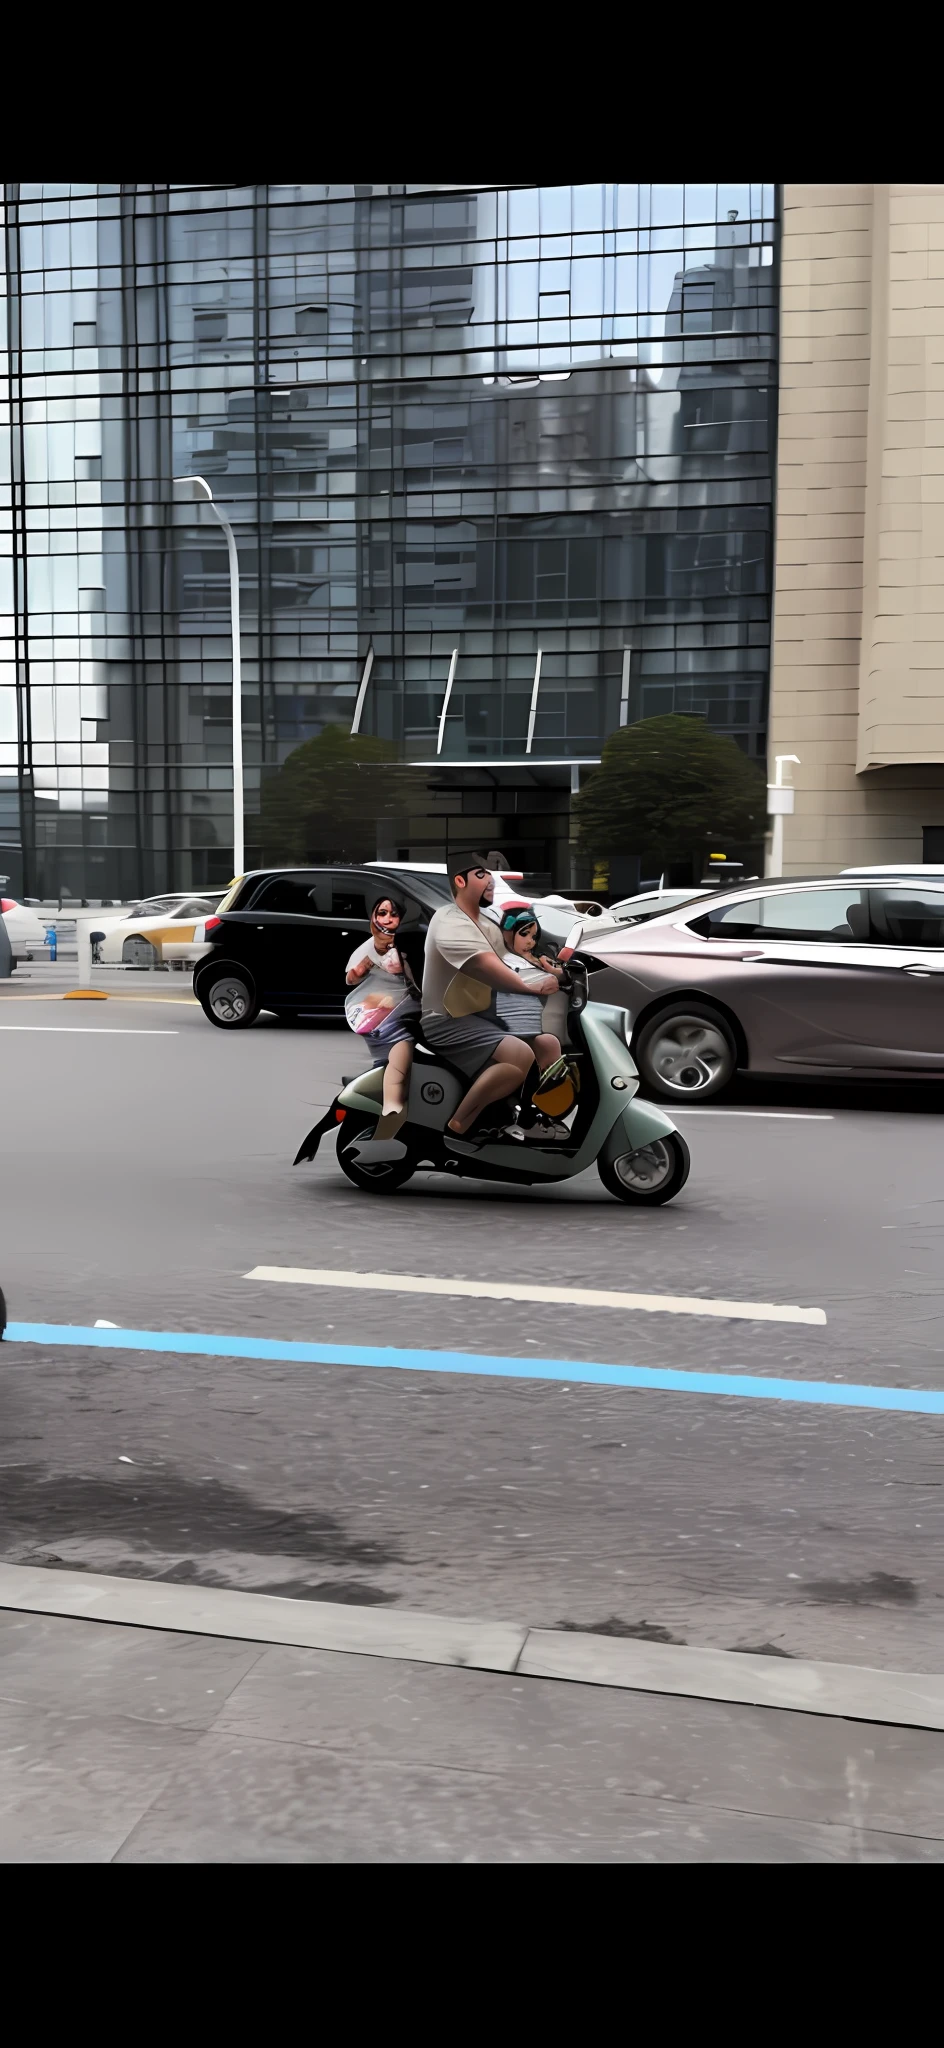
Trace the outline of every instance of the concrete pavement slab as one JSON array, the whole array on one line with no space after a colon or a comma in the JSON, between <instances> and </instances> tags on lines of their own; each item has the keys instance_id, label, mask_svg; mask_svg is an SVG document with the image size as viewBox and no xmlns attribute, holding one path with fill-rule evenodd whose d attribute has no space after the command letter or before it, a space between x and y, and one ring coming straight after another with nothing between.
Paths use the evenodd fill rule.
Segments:
<instances>
[{"instance_id":1,"label":"concrete pavement slab","mask_svg":"<svg viewBox=\"0 0 944 2048\"><path fill-rule=\"evenodd\" d=\"M184 1633L157 1632L132 1628L109 1630L91 1627L83 1620L3 1609L0 1613L0 1698L13 1706L67 1704L71 1713L98 1716L120 1715L136 1721L201 1729L212 1725L230 1692L248 1672L261 1653L258 1646Z\"/></svg>"},{"instance_id":2,"label":"concrete pavement slab","mask_svg":"<svg viewBox=\"0 0 944 2048\"><path fill-rule=\"evenodd\" d=\"M578 1786L563 1787L502 1773L378 1763L216 1732L202 1737L194 1754L183 1760L123 1844L116 1862L189 1862L450 1863L461 1862L634 1863L935 1862L940 1856L941 1843L908 1835L679 1805Z\"/></svg>"},{"instance_id":3,"label":"concrete pavement slab","mask_svg":"<svg viewBox=\"0 0 944 2048\"><path fill-rule=\"evenodd\" d=\"M524 1644L525 1629L502 1621L490 1622L328 1602L306 1601L95 1574L24 1568L0 1564L0 1606L166 1630L184 1629L203 1635L285 1643L489 1669L512 1670Z\"/></svg>"},{"instance_id":4,"label":"concrete pavement slab","mask_svg":"<svg viewBox=\"0 0 944 2048\"><path fill-rule=\"evenodd\" d=\"M74 1711L66 1698L50 1691L50 1704L44 1712L33 1699L25 1705L0 1700L0 1859L4 1862L82 1862L111 1860L155 1796L166 1785L174 1766L200 1738L199 1732L173 1725L159 1726L115 1715L92 1717Z\"/></svg>"},{"instance_id":5,"label":"concrete pavement slab","mask_svg":"<svg viewBox=\"0 0 944 2048\"><path fill-rule=\"evenodd\" d=\"M199 1638L188 1648L176 1632L62 1618L5 1616L0 1632L0 1682L18 1687L16 1700L0 1697L0 1860L182 1862L938 1862L944 1852L944 1745L938 1735L801 1714L385 1658Z\"/></svg>"},{"instance_id":6,"label":"concrete pavement slab","mask_svg":"<svg viewBox=\"0 0 944 2048\"><path fill-rule=\"evenodd\" d=\"M847 1665L791 1660L558 1631L531 1630L516 1668L526 1675L663 1692L796 1709L806 1712L944 1730L944 1676L870 1670Z\"/></svg>"},{"instance_id":7,"label":"concrete pavement slab","mask_svg":"<svg viewBox=\"0 0 944 2048\"><path fill-rule=\"evenodd\" d=\"M944 1838L944 1743L936 1732L855 1723L770 1709L541 1681L487 1673L380 1661L274 1647L262 1651L249 1673L224 1702L214 1726L217 1732L328 1750L361 1760L509 1773L559 1787L577 1786L742 1812Z\"/></svg>"}]
</instances>

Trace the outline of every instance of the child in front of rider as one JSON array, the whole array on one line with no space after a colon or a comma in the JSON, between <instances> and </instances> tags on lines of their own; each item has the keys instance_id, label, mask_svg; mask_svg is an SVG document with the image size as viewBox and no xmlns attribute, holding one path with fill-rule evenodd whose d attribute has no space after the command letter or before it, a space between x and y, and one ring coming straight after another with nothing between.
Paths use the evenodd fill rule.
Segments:
<instances>
[{"instance_id":1,"label":"child in front of rider","mask_svg":"<svg viewBox=\"0 0 944 2048\"><path fill-rule=\"evenodd\" d=\"M499 920L506 949L504 963L518 975L522 985L520 994L499 992L496 997L497 1014L509 1032L529 1043L541 1074L562 1058L561 1042L557 1037L543 1029L543 1000L535 991L551 972L560 979L562 971L552 960L535 952L541 936L533 907L517 905L504 910Z\"/></svg>"},{"instance_id":2,"label":"child in front of rider","mask_svg":"<svg viewBox=\"0 0 944 2048\"><path fill-rule=\"evenodd\" d=\"M383 1067L383 1112L373 1136L381 1141L395 1137L406 1117L415 1030L419 1014L418 990L407 959L395 943L405 910L397 900L386 895L376 901L370 912L371 936L354 951L347 964L345 1011L350 1028L364 1037L373 1057L373 1065Z\"/></svg>"}]
</instances>

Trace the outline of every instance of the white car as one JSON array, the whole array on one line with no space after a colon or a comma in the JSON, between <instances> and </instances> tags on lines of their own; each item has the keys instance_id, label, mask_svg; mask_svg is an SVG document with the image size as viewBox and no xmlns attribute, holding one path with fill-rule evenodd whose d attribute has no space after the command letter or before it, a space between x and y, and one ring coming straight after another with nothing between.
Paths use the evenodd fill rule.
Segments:
<instances>
[{"instance_id":1,"label":"white car","mask_svg":"<svg viewBox=\"0 0 944 2048\"><path fill-rule=\"evenodd\" d=\"M581 898L575 899L561 895L539 896L524 895L512 886L509 875L496 873L493 905L484 913L498 919L505 906L527 902L533 907L543 935L558 945L564 942L579 917L589 933L616 928L612 914L598 903Z\"/></svg>"},{"instance_id":2,"label":"white car","mask_svg":"<svg viewBox=\"0 0 944 2048\"><path fill-rule=\"evenodd\" d=\"M577 900L561 895L539 896L522 893L515 885L523 880L522 871L495 870L493 904L484 912L497 922L504 905L527 902L534 908L543 934L557 944L563 943L578 917L584 920L589 930L599 931L614 924L613 914L598 903L581 898ZM412 873L422 873L426 878L441 877L444 901L451 900L446 863L381 862L377 861L365 865L380 868L393 875L403 874L405 880Z\"/></svg>"},{"instance_id":3,"label":"white car","mask_svg":"<svg viewBox=\"0 0 944 2048\"><path fill-rule=\"evenodd\" d=\"M8 896L1 896L0 909L10 942L14 966L22 961L45 955L46 929L32 908Z\"/></svg>"},{"instance_id":4,"label":"white car","mask_svg":"<svg viewBox=\"0 0 944 2048\"><path fill-rule=\"evenodd\" d=\"M715 893L711 884L702 884L679 888L645 891L635 896L622 900L611 906L611 916L619 924L624 926L642 922L685 903L702 894L706 895Z\"/></svg>"},{"instance_id":5,"label":"white car","mask_svg":"<svg viewBox=\"0 0 944 2048\"><path fill-rule=\"evenodd\" d=\"M213 916L227 891L214 889L204 892L189 892L148 899L120 916L103 922L101 939L96 942L93 932L94 955L101 964L147 967L175 964L194 965L206 952L205 923L207 918Z\"/></svg>"}]
</instances>

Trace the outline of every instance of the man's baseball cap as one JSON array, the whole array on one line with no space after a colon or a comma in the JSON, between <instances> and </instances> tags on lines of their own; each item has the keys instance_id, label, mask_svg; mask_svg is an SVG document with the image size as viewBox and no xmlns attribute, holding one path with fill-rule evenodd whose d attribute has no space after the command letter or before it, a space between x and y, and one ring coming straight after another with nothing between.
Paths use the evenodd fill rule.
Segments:
<instances>
[{"instance_id":1,"label":"man's baseball cap","mask_svg":"<svg viewBox=\"0 0 944 2048\"><path fill-rule=\"evenodd\" d=\"M489 862L483 853L464 851L449 856L448 873L450 877L459 876L465 877L471 872L479 868L492 872Z\"/></svg>"}]
</instances>

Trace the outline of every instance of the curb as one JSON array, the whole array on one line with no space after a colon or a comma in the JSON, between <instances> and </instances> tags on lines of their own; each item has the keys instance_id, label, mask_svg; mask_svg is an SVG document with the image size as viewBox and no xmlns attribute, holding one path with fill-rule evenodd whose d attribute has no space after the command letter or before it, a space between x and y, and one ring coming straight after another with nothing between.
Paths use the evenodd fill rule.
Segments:
<instances>
[{"instance_id":1,"label":"curb","mask_svg":"<svg viewBox=\"0 0 944 2048\"><path fill-rule=\"evenodd\" d=\"M935 1730L944 1729L944 1674L916 1674L661 1644L529 1626L273 1596L87 1573L0 1564L0 1609L264 1643L483 1670Z\"/></svg>"}]
</instances>

